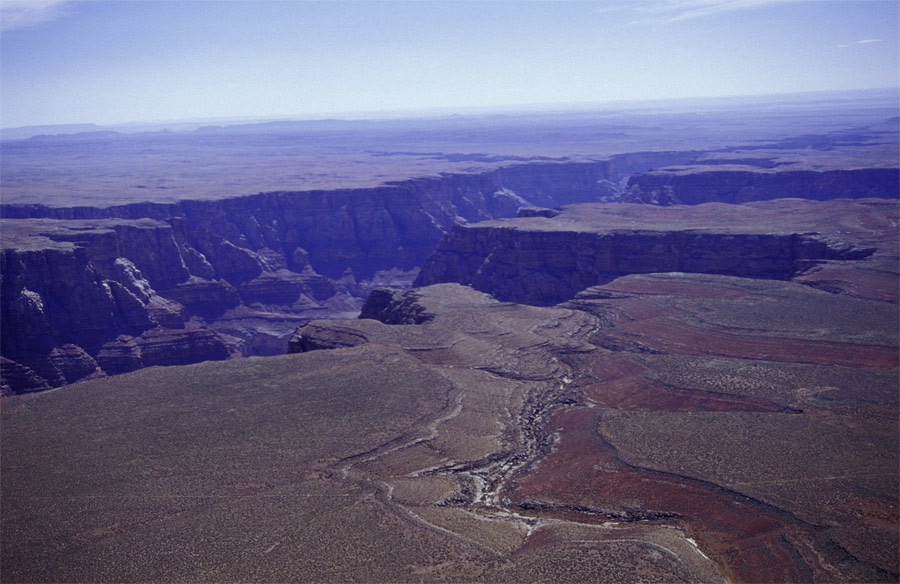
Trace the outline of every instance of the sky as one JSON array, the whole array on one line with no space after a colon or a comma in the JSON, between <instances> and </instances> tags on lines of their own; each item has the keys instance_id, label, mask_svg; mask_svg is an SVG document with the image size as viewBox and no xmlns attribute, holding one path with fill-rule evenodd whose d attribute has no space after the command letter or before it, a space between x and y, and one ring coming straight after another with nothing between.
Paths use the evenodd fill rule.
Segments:
<instances>
[{"instance_id":1,"label":"sky","mask_svg":"<svg viewBox=\"0 0 900 584\"><path fill-rule=\"evenodd\" d=\"M573 103L580 104L655 99L774 94L809 91L897 87L900 83L900 3L896 0L778 0L412 1L72 0L0 0L0 127L79 123L105 124L236 117L280 118L363 112Z\"/></svg>"}]
</instances>

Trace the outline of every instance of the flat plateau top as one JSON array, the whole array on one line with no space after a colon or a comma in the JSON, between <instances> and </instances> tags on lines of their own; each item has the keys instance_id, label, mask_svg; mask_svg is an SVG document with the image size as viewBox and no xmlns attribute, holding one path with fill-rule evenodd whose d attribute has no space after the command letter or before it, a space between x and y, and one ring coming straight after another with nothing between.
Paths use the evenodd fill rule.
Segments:
<instances>
[{"instance_id":1,"label":"flat plateau top","mask_svg":"<svg viewBox=\"0 0 900 584\"><path fill-rule=\"evenodd\" d=\"M67 220L44 219L4 219L0 231L0 249L34 250L49 249L71 249L75 246L74 242L90 237L113 232L117 226L129 226L137 228L169 227L166 223L146 218L137 220L117 219Z\"/></svg>"},{"instance_id":2,"label":"flat plateau top","mask_svg":"<svg viewBox=\"0 0 900 584\"><path fill-rule=\"evenodd\" d=\"M135 133L98 132L61 136L43 136L0 142L0 185L3 203L98 207L135 202L175 202L186 199L220 199L263 192L374 187L387 182L446 173L478 173L517 163L604 160L624 153L696 152L701 169L727 163L760 171L754 160L763 160L767 169L808 170L896 167L898 160L897 104L891 101L862 99L843 102L777 103L692 111L644 109L447 117L430 119L281 122L202 128L191 131Z\"/></svg>"},{"instance_id":3,"label":"flat plateau top","mask_svg":"<svg viewBox=\"0 0 900 584\"><path fill-rule=\"evenodd\" d=\"M815 233L842 235L847 234L854 238L864 237L863 233L897 227L898 202L880 199L836 200L821 202L791 198L736 205L720 203L694 205L659 206L638 204L604 203L572 205L561 207L559 215L552 217L522 217L481 222L466 226L470 229L508 228L517 230L543 232L566 231L586 233L649 231L680 231L755 234Z\"/></svg>"}]
</instances>

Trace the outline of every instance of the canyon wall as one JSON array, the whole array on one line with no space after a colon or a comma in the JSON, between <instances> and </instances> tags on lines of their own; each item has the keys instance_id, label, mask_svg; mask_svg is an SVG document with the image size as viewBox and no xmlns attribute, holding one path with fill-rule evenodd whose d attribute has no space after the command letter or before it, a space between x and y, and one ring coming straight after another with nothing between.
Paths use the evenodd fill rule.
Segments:
<instances>
[{"instance_id":1,"label":"canyon wall","mask_svg":"<svg viewBox=\"0 0 900 584\"><path fill-rule=\"evenodd\" d=\"M786 280L798 275L824 260L858 260L873 254L875 248L806 230L803 223L814 224L801 213L834 215L835 224L841 210L854 211L841 205L817 209L814 202L789 207L779 202L755 207L716 204L664 208L642 205L597 204L566 207L560 211L524 209L519 219L455 226L424 264L413 286L452 282L469 285L500 300L547 306L573 298L579 291L630 274L681 272Z\"/></svg>"},{"instance_id":2,"label":"canyon wall","mask_svg":"<svg viewBox=\"0 0 900 584\"><path fill-rule=\"evenodd\" d=\"M521 206L547 206L599 200L599 183L608 177L610 163L603 161L585 163L537 163L514 165L479 174L452 174L412 179L369 188L264 193L215 201L184 201L172 204L140 203L106 207L51 207L40 205L2 205L0 211L2 218L101 219L158 219L172 223L181 244L187 243L202 253L221 247L223 242L269 256L288 266L297 247L309 253L309 262L317 272L335 277L350 267L355 276L371 276L376 270L394 267L412 268L420 265L446 230L453 224L502 217L514 217ZM215 259L207 258L217 270ZM231 274L231 265L222 269Z\"/></svg>"},{"instance_id":3,"label":"canyon wall","mask_svg":"<svg viewBox=\"0 0 900 584\"><path fill-rule=\"evenodd\" d=\"M629 178L626 190L620 199L624 202L640 202L670 205L675 204L695 205L708 202L743 203L787 197L795 197L822 201L838 198L900 198L900 168L870 168L849 170L807 171L778 170L773 172L728 170L715 170L682 172L665 170L635 174Z\"/></svg>"},{"instance_id":4,"label":"canyon wall","mask_svg":"<svg viewBox=\"0 0 900 584\"><path fill-rule=\"evenodd\" d=\"M2 333L0 341L2 392L19 393L152 365L284 353L295 326L312 318L356 317L367 295L378 286L409 287L423 263L427 265L418 282L462 281L523 302L549 304L570 298L576 291L624 273L659 271L695 271L783 278L800 268L803 262L836 253L816 239L796 234L769 235L765 232L699 236L656 227L604 233L534 234L505 249L497 243L509 234L456 225L515 216L521 209L618 199L626 173L656 164L688 163L699 154L694 152L633 153L595 162L531 162L497 168L487 172L423 177L366 188L261 193L232 199L131 204L107 207L51 207L39 205L2 205ZM871 192L867 184L887 181L877 169L840 174L839 186L859 181L861 193ZM699 179L715 182L706 190L726 189L728 173L702 173ZM792 184L792 197L819 192L801 182ZM449 238L427 259L447 232Z\"/></svg>"},{"instance_id":5,"label":"canyon wall","mask_svg":"<svg viewBox=\"0 0 900 584\"><path fill-rule=\"evenodd\" d=\"M598 187L610 170L607 162L533 164L502 167L487 173L427 177L362 189L268 193L215 201L184 201L173 204L140 203L103 208L85 207L3 206L2 295L2 361L3 392L12 393L43 389L82 379L155 365L178 364L243 355L284 353L290 333L298 323L313 317L356 316L370 290L380 285L406 286L446 231L455 223L514 216L520 207L598 200Z\"/></svg>"}]
</instances>

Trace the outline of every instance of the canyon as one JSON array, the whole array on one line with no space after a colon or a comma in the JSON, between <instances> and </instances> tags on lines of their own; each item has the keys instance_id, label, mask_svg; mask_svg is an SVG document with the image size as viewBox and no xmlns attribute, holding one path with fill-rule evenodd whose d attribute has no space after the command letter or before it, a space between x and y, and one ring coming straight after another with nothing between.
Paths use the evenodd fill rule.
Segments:
<instances>
[{"instance_id":1,"label":"canyon","mask_svg":"<svg viewBox=\"0 0 900 584\"><path fill-rule=\"evenodd\" d=\"M52 387L94 375L112 374L145 366L259 354L283 354L289 334L302 319L325 315L355 317L369 290L379 284L396 284L409 281L445 231L456 222L513 215L524 200L509 187L545 204L560 204L560 198L593 200L597 182L609 172L607 163L529 164L480 175L456 175L440 179L418 179L371 189L270 193L220 201L184 202L169 205L145 204L91 208L4 207L2 271L4 380L16 392ZM169 340L170 351L155 351Z\"/></svg>"},{"instance_id":2,"label":"canyon","mask_svg":"<svg viewBox=\"0 0 900 584\"><path fill-rule=\"evenodd\" d=\"M892 582L900 578L898 416L900 223L896 105L875 101L732 111L551 116L355 124L336 121L206 128L189 135L43 137L1 143L5 195L0 210L0 290L2 294L0 534L4 581L605 581L716 582L827 581ZM207 162L190 172L179 174L188 155Z\"/></svg>"},{"instance_id":3,"label":"canyon","mask_svg":"<svg viewBox=\"0 0 900 584\"><path fill-rule=\"evenodd\" d=\"M3 562L11 580L121 581L162 577L195 580L347 580L572 581L895 581L897 569L897 302L874 294L833 293L798 282L710 274L654 273L626 275L582 291L569 301L549 308L501 301L467 286L449 282L405 290L375 289L356 320L310 320L294 333L288 355L145 369L0 401L3 416ZM896 243L888 242L861 260L830 260L820 263L864 291L871 276L892 264L896 283ZM894 203L840 202L854 206L864 227L860 241L897 225ZM172 562L175 555L204 561Z\"/></svg>"},{"instance_id":4,"label":"canyon","mask_svg":"<svg viewBox=\"0 0 900 584\"><path fill-rule=\"evenodd\" d=\"M511 217L532 206L548 208L620 197L636 191L618 189L611 178L634 161L685 159L685 155L668 153L594 162L533 162L501 167L486 173L412 179L378 187L328 191L275 192L213 201L183 201L176 203L135 203L105 207L52 207L44 205L3 205L2 210L2 369L4 393L17 393L45 389L100 375L115 374L146 366L284 353L292 329L309 318L356 316L369 292L377 286L409 286L425 264L419 283L444 280L430 273L472 261L450 256L444 250L480 228L491 234L490 223L472 229L462 224ZM515 257L493 256L487 271L473 264L480 277L502 277L502 270L537 270L537 297L519 297L520 302L559 303L602 277L656 271L708 272L771 278L788 278L798 261L864 252L838 249L801 234L733 233L685 237L684 227L651 231L575 237L562 252L555 243L537 255L561 252L572 262L591 262L590 275L582 269L565 284L545 282L561 266L517 250ZM883 168L848 172L842 190L860 183L862 193L897 198L898 181L884 180ZM782 187L817 198L829 173L778 172ZM729 188L734 179L730 173L698 173L708 189ZM703 211L685 209L678 221L706 217ZM646 250L673 249L668 260ZM529 244L536 250L546 244L538 238ZM575 248L590 250L583 258ZM498 289L500 298L513 297Z\"/></svg>"},{"instance_id":5,"label":"canyon","mask_svg":"<svg viewBox=\"0 0 900 584\"><path fill-rule=\"evenodd\" d=\"M877 224L884 226L883 215L892 205L875 201L853 205L847 202L819 205L798 201L775 201L741 206L712 203L695 206L662 207L624 204L573 205L557 210L524 209L520 218L510 221L487 221L471 225L455 226L426 262L414 285L426 285L442 282L458 282L492 294L500 300L550 306L573 298L580 290L630 274L669 272L721 274L742 277L787 280L798 276L821 262L832 260L861 260L877 250L860 241L860 232L841 240L835 233L815 231L825 225L834 224L854 213L877 216ZM863 238L867 243L874 237L884 243L884 233Z\"/></svg>"}]
</instances>

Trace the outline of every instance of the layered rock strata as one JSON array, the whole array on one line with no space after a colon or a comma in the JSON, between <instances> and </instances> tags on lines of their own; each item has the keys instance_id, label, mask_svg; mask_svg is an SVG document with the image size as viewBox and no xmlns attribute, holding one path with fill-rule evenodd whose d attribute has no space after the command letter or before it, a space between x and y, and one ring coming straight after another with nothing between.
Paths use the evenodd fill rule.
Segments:
<instances>
[{"instance_id":1,"label":"layered rock strata","mask_svg":"<svg viewBox=\"0 0 900 584\"><path fill-rule=\"evenodd\" d=\"M3 205L2 355L32 372L4 383L4 391L14 393L56 386L92 375L119 372L153 364L181 363L243 355L284 353L289 335L300 320L323 316L356 317L365 296L377 285L406 285L445 231L456 222L514 215L522 206L598 199L597 183L609 173L608 162L524 164L477 174L415 179L368 189L269 193L216 201L185 201L174 204L145 203L101 208L59 208ZM90 360L90 367L76 366L68 376L54 367L50 354L65 343L81 348ZM165 349L178 354L165 358Z\"/></svg>"},{"instance_id":2,"label":"layered rock strata","mask_svg":"<svg viewBox=\"0 0 900 584\"><path fill-rule=\"evenodd\" d=\"M5 247L0 258L2 270L2 354L28 374L4 377L4 391L14 393L51 387L109 373L119 373L151 365L177 364L229 357L227 348L215 334L191 322L183 304L157 293L190 278L170 225L154 220L120 221L35 221L26 226L4 224L4 237L14 238L18 247ZM210 282L215 287L225 283ZM216 300L208 297L207 305Z\"/></svg>"},{"instance_id":3,"label":"layered rock strata","mask_svg":"<svg viewBox=\"0 0 900 584\"><path fill-rule=\"evenodd\" d=\"M618 199L624 202L637 202L667 205L693 205L711 202L719 202L736 204L790 197L823 201L838 198L900 198L900 168L876 168L821 171L749 168L740 170L730 169L701 169L688 167L683 169L664 169L632 175L628 180L627 188Z\"/></svg>"},{"instance_id":4,"label":"layered rock strata","mask_svg":"<svg viewBox=\"0 0 900 584\"><path fill-rule=\"evenodd\" d=\"M167 204L139 203L104 208L0 205L3 220L2 315L5 323L0 354L32 372L4 385L7 393L58 385L78 378L73 371L95 376L150 364L135 348L124 361L109 360L121 336L138 347L150 329L183 331L181 337L196 337L199 331L212 331L214 340L202 342L189 359L283 353L292 330L303 320L327 316L354 318L367 295L378 286L407 287L443 236L457 224L515 215L519 209L616 198L623 173L654 163L688 162L701 153L664 152L621 155L608 161L524 163L477 173L412 179L370 188L268 193L222 200L189 201ZM515 273L534 272L529 290L495 291L502 297L546 304L569 298L580 289L624 273L666 270L698 271L779 278L809 270L809 260L854 256L804 233L755 231L739 243L733 238L747 233L689 235L680 227L667 231L654 225L639 231L619 225L609 236L579 235L570 243L532 241L530 249L496 253L481 267L486 243L468 259L450 257L444 243L419 282L509 279ZM49 353L67 344L80 347L97 366L77 365L66 375L53 366L75 353L64 351L52 361ZM817 285L834 288L834 283L819 275ZM546 262L534 258L555 253L560 256ZM452 232L452 242L468 232ZM557 211L531 211L550 216ZM549 268L541 275L538 264Z\"/></svg>"},{"instance_id":5,"label":"layered rock strata","mask_svg":"<svg viewBox=\"0 0 900 584\"><path fill-rule=\"evenodd\" d=\"M757 278L794 279L823 263L861 260L875 253L880 245L888 245L884 230L896 215L896 204L882 201L820 203L782 200L746 205L707 204L698 206L661 207L621 204L576 205L549 213L526 209L519 219L455 226L425 263L414 285L422 286L440 282L459 282L489 293L502 300L549 306L571 298L583 289L628 274L667 272L707 273ZM872 224L845 235L828 226L851 222Z\"/></svg>"}]
</instances>

